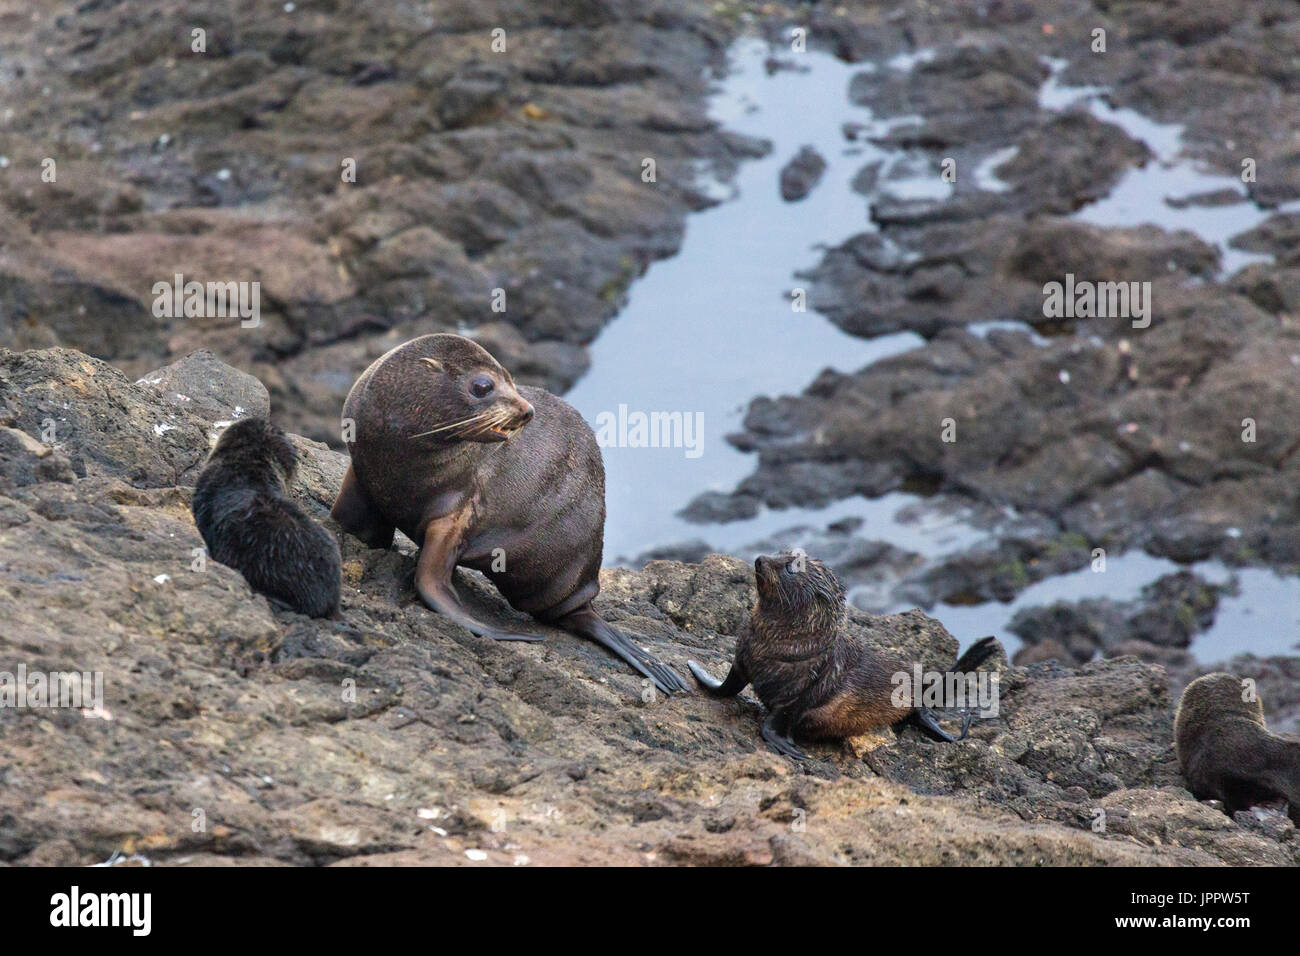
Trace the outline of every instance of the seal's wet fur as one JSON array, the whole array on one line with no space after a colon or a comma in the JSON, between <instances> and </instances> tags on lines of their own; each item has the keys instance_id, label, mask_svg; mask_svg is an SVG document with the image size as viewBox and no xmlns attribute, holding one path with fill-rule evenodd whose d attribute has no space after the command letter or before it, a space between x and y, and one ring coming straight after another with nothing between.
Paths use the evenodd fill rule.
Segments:
<instances>
[{"instance_id":1,"label":"seal's wet fur","mask_svg":"<svg viewBox=\"0 0 1300 956\"><path fill-rule=\"evenodd\" d=\"M261 418L247 418L230 425L221 435L197 481L191 512L212 559L239 570L252 588L302 613L315 617L326 616L338 608L342 565L335 537L304 513L286 494L297 465L297 453L282 430Z\"/></svg>"},{"instance_id":2,"label":"seal's wet fur","mask_svg":"<svg viewBox=\"0 0 1300 956\"><path fill-rule=\"evenodd\" d=\"M484 572L512 606L541 620L602 644L668 692L686 689L683 679L601 619L591 606L599 590L605 514L603 461L594 433L575 408L543 389L516 386L511 376L484 348L460 335L436 334L413 339L378 358L358 379L345 402L344 419L355 423L355 435L348 445L352 460L331 513L346 530L374 547L388 547L397 527L422 546L415 583L425 603L476 633L503 640L542 640L538 635L503 631L481 622L464 607L451 581L456 565Z\"/></svg>"},{"instance_id":3,"label":"seal's wet fur","mask_svg":"<svg viewBox=\"0 0 1300 956\"><path fill-rule=\"evenodd\" d=\"M1200 799L1220 799L1227 814L1278 801L1287 801L1291 819L1300 826L1300 740L1271 733L1267 728L1260 698L1247 699L1242 678L1220 671L1200 677L1187 686L1180 699L1175 720L1175 748L1180 767L1192 793Z\"/></svg>"},{"instance_id":4,"label":"seal's wet fur","mask_svg":"<svg viewBox=\"0 0 1300 956\"><path fill-rule=\"evenodd\" d=\"M713 696L735 696L750 682L769 713L763 727L763 736L778 752L801 759L805 756L790 740L791 736L812 740L853 736L905 721L917 723L926 734L946 741L955 739L942 731L926 707L897 707L893 701L894 674L910 671L910 665L877 652L844 632L845 593L835 574L821 562L797 552L757 558L755 563L758 598L750 619L739 636L733 664L726 680L719 682L692 661L688 664L702 687ZM990 637L974 644L955 665L959 671L972 670L997 651L998 644Z\"/></svg>"}]
</instances>

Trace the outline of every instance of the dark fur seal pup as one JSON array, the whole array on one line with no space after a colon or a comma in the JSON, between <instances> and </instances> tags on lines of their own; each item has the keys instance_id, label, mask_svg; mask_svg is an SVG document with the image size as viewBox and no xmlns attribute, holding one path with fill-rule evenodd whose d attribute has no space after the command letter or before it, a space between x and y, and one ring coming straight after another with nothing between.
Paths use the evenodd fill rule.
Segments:
<instances>
[{"instance_id":1,"label":"dark fur seal pup","mask_svg":"<svg viewBox=\"0 0 1300 956\"><path fill-rule=\"evenodd\" d=\"M331 514L343 527L373 547L389 547L396 527L421 545L415 585L426 604L478 634L501 640L542 640L538 636L498 631L475 619L458 598L451 577L458 564L483 572L515 609L603 645L668 692L687 689L681 677L601 619L591 606L599 590L605 514L603 460L593 431L574 408L542 388L516 387L509 373L480 345L457 335L437 334L414 339L381 356L357 379L344 404L344 418L355 422L355 440L348 445L352 460Z\"/></svg>"},{"instance_id":2,"label":"dark fur seal pup","mask_svg":"<svg viewBox=\"0 0 1300 956\"><path fill-rule=\"evenodd\" d=\"M287 497L287 488L297 465L297 454L282 430L261 418L247 418L230 425L222 434L198 480L192 503L194 519L213 559L240 571L252 588L295 610L314 617L326 616L336 610L340 594L341 570L340 552L335 538Z\"/></svg>"},{"instance_id":3,"label":"dark fur seal pup","mask_svg":"<svg viewBox=\"0 0 1300 956\"><path fill-rule=\"evenodd\" d=\"M1199 677L1182 692L1175 720L1175 748L1181 771L1198 799L1219 799L1229 814L1255 806L1285 799L1291 819L1300 826L1300 740L1279 736L1267 730L1260 699L1243 700L1243 681L1234 675L1220 672Z\"/></svg>"},{"instance_id":4,"label":"dark fur seal pup","mask_svg":"<svg viewBox=\"0 0 1300 956\"><path fill-rule=\"evenodd\" d=\"M836 576L820 562L805 555L787 554L759 557L755 562L758 597L750 621L739 635L733 665L724 682L716 680L692 660L687 664L706 692L715 697L735 696L751 682L769 714L762 726L762 737L778 752L801 760L807 757L790 739L792 735L809 739L845 738L904 721L914 723L931 738L948 741L958 740L942 730L927 707L896 707L891 699L895 686L890 678L899 671L910 672L911 665L886 658L842 631L846 595ZM997 642L991 636L975 643L953 666L958 673L971 671L997 651Z\"/></svg>"}]
</instances>

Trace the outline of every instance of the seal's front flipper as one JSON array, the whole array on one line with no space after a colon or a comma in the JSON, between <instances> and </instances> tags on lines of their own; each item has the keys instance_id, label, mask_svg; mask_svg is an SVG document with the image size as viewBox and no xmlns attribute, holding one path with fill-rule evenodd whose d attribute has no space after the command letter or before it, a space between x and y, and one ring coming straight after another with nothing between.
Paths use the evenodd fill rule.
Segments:
<instances>
[{"instance_id":1,"label":"seal's front flipper","mask_svg":"<svg viewBox=\"0 0 1300 956\"><path fill-rule=\"evenodd\" d=\"M917 707L906 719L914 724L927 736L935 740L945 742L954 742L965 738L969 725L970 720L966 721L961 738L955 737L943 730L930 710L925 707Z\"/></svg>"},{"instance_id":2,"label":"seal's front flipper","mask_svg":"<svg viewBox=\"0 0 1300 956\"><path fill-rule=\"evenodd\" d=\"M636 646L633 642L602 619L588 604L554 622L556 626L602 645L629 664L636 670L653 681L662 692L669 694L687 689L686 683L675 671L647 652Z\"/></svg>"},{"instance_id":3,"label":"seal's front flipper","mask_svg":"<svg viewBox=\"0 0 1300 956\"><path fill-rule=\"evenodd\" d=\"M807 754L794 744L792 740L778 729L777 724L782 721L782 715L774 711L769 713L762 725L761 732L763 739L779 753L797 760L805 760L809 759Z\"/></svg>"},{"instance_id":4,"label":"seal's front flipper","mask_svg":"<svg viewBox=\"0 0 1300 956\"><path fill-rule=\"evenodd\" d=\"M709 696L721 698L726 697L733 697L742 691L749 682L748 676L738 664L733 664L725 680L719 681L702 668L698 663L692 660L688 660L687 665L699 684Z\"/></svg>"},{"instance_id":5,"label":"seal's front flipper","mask_svg":"<svg viewBox=\"0 0 1300 956\"><path fill-rule=\"evenodd\" d=\"M426 530L415 576L416 588L424 602L431 608L470 630L474 634L498 640L537 642L544 640L544 636L501 631L482 623L465 608L455 590L451 578L457 559L457 526L454 519L441 519L431 522Z\"/></svg>"},{"instance_id":6,"label":"seal's front flipper","mask_svg":"<svg viewBox=\"0 0 1300 956\"><path fill-rule=\"evenodd\" d=\"M393 542L395 527L387 522L377 511L360 486L351 464L349 464L338 495L331 509L331 517L338 522L346 532L358 538L372 548L389 548Z\"/></svg>"}]
</instances>

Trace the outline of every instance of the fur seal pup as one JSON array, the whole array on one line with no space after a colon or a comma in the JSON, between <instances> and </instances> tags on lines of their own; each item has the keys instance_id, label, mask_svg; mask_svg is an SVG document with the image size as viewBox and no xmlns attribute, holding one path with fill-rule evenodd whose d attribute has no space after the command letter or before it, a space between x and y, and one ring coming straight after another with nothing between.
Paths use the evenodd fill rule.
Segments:
<instances>
[{"instance_id":1,"label":"fur seal pup","mask_svg":"<svg viewBox=\"0 0 1300 956\"><path fill-rule=\"evenodd\" d=\"M236 421L223 432L197 481L191 508L196 524L212 558L241 572L252 588L297 611L317 618L332 613L339 604L341 575L340 551L333 535L303 512L286 494L297 464L297 453L281 429L258 417Z\"/></svg>"},{"instance_id":2,"label":"fur seal pup","mask_svg":"<svg viewBox=\"0 0 1300 956\"><path fill-rule=\"evenodd\" d=\"M791 736L809 739L844 738L902 722L912 722L930 737L949 742L966 737L970 716L959 739L944 732L926 707L896 707L892 700L894 673L911 671L910 665L881 655L844 632L845 592L835 575L821 562L801 554L787 553L755 559L758 597L750 620L738 637L733 664L725 680L719 682L692 660L687 664L704 690L713 697L733 697L751 682L768 713L761 730L763 738L780 754L803 760L808 756L793 743ZM991 636L974 643L953 667L958 672L971 671L997 651L997 642Z\"/></svg>"},{"instance_id":3,"label":"fur seal pup","mask_svg":"<svg viewBox=\"0 0 1300 956\"><path fill-rule=\"evenodd\" d=\"M512 606L540 620L601 644L653 681L665 693L687 689L682 678L600 618L591 605L599 590L605 516L603 459L593 431L573 407L541 388L516 387L511 376L482 346L458 335L434 334L410 340L380 357L363 372L346 398L343 416L356 424L350 464L331 514L344 528L372 547L389 547L397 527L421 546L415 587L427 605L478 634L501 640L541 641L539 636L499 631L473 618L455 591L451 575L458 564L483 572Z\"/></svg>"},{"instance_id":4,"label":"fur seal pup","mask_svg":"<svg viewBox=\"0 0 1300 956\"><path fill-rule=\"evenodd\" d=\"M1229 815L1239 810L1248 810L1251 806L1284 800L1288 803L1291 820L1300 826L1300 740L1276 735L1267 729L1260 700L1244 701L1242 680L1235 675L1219 672L1202 676L1187 686L1180 699L1174 723L1175 749L1181 770L1197 799L1219 799Z\"/></svg>"}]
</instances>

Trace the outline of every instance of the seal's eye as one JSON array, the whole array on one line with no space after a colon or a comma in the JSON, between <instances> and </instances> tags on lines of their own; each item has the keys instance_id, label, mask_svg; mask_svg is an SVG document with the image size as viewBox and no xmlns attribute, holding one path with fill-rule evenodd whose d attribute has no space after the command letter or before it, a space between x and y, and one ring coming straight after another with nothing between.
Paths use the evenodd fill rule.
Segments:
<instances>
[{"instance_id":1,"label":"seal's eye","mask_svg":"<svg viewBox=\"0 0 1300 956\"><path fill-rule=\"evenodd\" d=\"M470 387L472 394L477 397L485 397L493 391L495 386L491 378L487 376L478 376L472 380Z\"/></svg>"}]
</instances>

